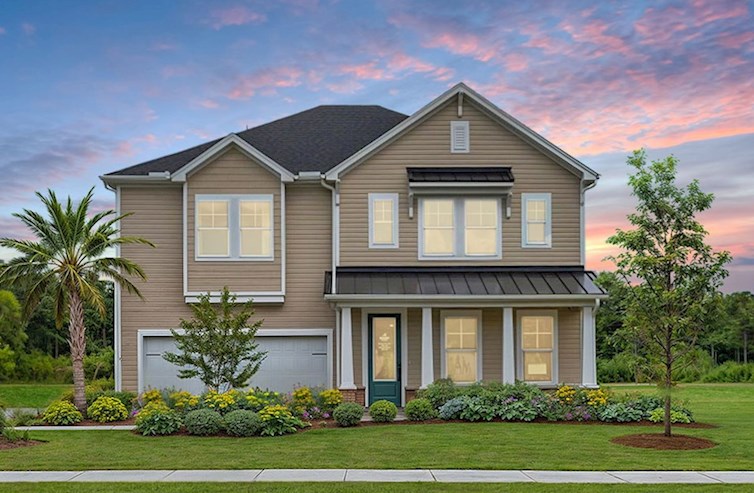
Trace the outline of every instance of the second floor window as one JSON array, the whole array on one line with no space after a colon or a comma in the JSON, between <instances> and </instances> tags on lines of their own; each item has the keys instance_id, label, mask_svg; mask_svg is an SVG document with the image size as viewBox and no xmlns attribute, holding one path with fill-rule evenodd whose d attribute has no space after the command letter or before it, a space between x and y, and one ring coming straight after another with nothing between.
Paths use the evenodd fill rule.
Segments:
<instances>
[{"instance_id":1,"label":"second floor window","mask_svg":"<svg viewBox=\"0 0 754 493\"><path fill-rule=\"evenodd\" d=\"M420 200L420 258L425 259L455 258L464 259L489 258L501 258L500 198L425 198Z\"/></svg>"},{"instance_id":2,"label":"second floor window","mask_svg":"<svg viewBox=\"0 0 754 493\"><path fill-rule=\"evenodd\" d=\"M529 248L546 248L551 247L551 194L547 193L522 193L522 247Z\"/></svg>"},{"instance_id":3,"label":"second floor window","mask_svg":"<svg viewBox=\"0 0 754 493\"><path fill-rule=\"evenodd\" d=\"M200 260L273 260L273 195L196 195L196 258Z\"/></svg>"},{"instance_id":4,"label":"second floor window","mask_svg":"<svg viewBox=\"0 0 754 493\"><path fill-rule=\"evenodd\" d=\"M398 205L399 201L398 194L390 193L371 193L368 195L369 205L369 248L398 248Z\"/></svg>"}]
</instances>

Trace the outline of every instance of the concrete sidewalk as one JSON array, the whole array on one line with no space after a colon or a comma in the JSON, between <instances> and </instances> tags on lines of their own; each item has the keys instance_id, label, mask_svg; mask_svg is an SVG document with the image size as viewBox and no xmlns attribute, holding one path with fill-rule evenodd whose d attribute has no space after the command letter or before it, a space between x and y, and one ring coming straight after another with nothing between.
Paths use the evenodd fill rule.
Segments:
<instances>
[{"instance_id":1,"label":"concrete sidewalk","mask_svg":"<svg viewBox=\"0 0 754 493\"><path fill-rule=\"evenodd\" d=\"M643 484L679 483L687 484L736 483L754 484L754 471L705 471L699 472L677 471L537 471L515 470L380 470L358 469L260 469L256 470L120 470L92 471L0 471L0 483L21 482L431 482L454 483L620 483Z\"/></svg>"}]
</instances>

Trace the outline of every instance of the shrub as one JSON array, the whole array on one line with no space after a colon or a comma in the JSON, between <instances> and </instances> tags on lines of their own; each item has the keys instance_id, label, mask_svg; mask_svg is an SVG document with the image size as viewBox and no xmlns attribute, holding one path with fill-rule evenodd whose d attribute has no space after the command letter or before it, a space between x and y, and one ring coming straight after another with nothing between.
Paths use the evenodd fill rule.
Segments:
<instances>
[{"instance_id":1,"label":"shrub","mask_svg":"<svg viewBox=\"0 0 754 493\"><path fill-rule=\"evenodd\" d=\"M190 434L204 436L217 434L223 430L223 419L219 412L208 409L199 409L187 413L184 418L184 424L187 430Z\"/></svg>"},{"instance_id":2,"label":"shrub","mask_svg":"<svg viewBox=\"0 0 754 493\"><path fill-rule=\"evenodd\" d=\"M83 417L76 407L70 402L61 400L54 402L48 407L43 416L43 420L50 425L61 426L73 425L82 421Z\"/></svg>"},{"instance_id":3,"label":"shrub","mask_svg":"<svg viewBox=\"0 0 754 493\"><path fill-rule=\"evenodd\" d=\"M318 398L319 407L325 412L332 413L335 408L343 402L343 397L341 391L334 388L325 390L319 393Z\"/></svg>"},{"instance_id":4,"label":"shrub","mask_svg":"<svg viewBox=\"0 0 754 493\"><path fill-rule=\"evenodd\" d=\"M598 417L601 421L614 422L630 422L642 420L645 416L645 414L643 410L622 402L605 405L598 413Z\"/></svg>"},{"instance_id":5,"label":"shrub","mask_svg":"<svg viewBox=\"0 0 754 493\"><path fill-rule=\"evenodd\" d=\"M686 424L692 422L691 418L685 413L681 411L677 410L671 410L671 423L682 423ZM651 412L648 419L652 422L657 423L664 422L664 408L658 408Z\"/></svg>"},{"instance_id":6,"label":"shrub","mask_svg":"<svg viewBox=\"0 0 754 493\"><path fill-rule=\"evenodd\" d=\"M39 418L38 413L25 411L21 409L17 409L12 412L6 423L12 426L33 426L45 423ZM0 420L3 416L3 411L0 407ZM2 426L0 423L0 429Z\"/></svg>"},{"instance_id":7,"label":"shrub","mask_svg":"<svg viewBox=\"0 0 754 493\"><path fill-rule=\"evenodd\" d=\"M359 424L364 414L364 407L354 402L346 402L337 406L333 412L333 417L337 425L343 427L351 427Z\"/></svg>"},{"instance_id":8,"label":"shrub","mask_svg":"<svg viewBox=\"0 0 754 493\"><path fill-rule=\"evenodd\" d=\"M754 383L754 363L745 364L728 361L714 368L702 377L700 381L707 383L741 383L750 382Z\"/></svg>"},{"instance_id":9,"label":"shrub","mask_svg":"<svg viewBox=\"0 0 754 493\"><path fill-rule=\"evenodd\" d=\"M308 425L293 415L289 409L285 406L279 405L272 405L264 408L258 413L263 425L261 433L264 436L277 436L291 433L295 433L297 429Z\"/></svg>"},{"instance_id":10,"label":"shrub","mask_svg":"<svg viewBox=\"0 0 754 493\"><path fill-rule=\"evenodd\" d=\"M280 393L267 390L262 390L257 388L249 391L246 396L246 403L245 407L253 411L260 412L264 407L282 404Z\"/></svg>"},{"instance_id":11,"label":"shrub","mask_svg":"<svg viewBox=\"0 0 754 493\"><path fill-rule=\"evenodd\" d=\"M449 379L439 379L428 385L426 389L421 389L417 394L417 398L425 398L429 400L435 409L438 409L444 405L449 400L459 396L459 388Z\"/></svg>"},{"instance_id":12,"label":"shrub","mask_svg":"<svg viewBox=\"0 0 754 493\"><path fill-rule=\"evenodd\" d=\"M97 399L87 410L88 417L99 422L104 423L124 420L128 418L128 411L121 401L113 397L103 396Z\"/></svg>"},{"instance_id":13,"label":"shrub","mask_svg":"<svg viewBox=\"0 0 754 493\"><path fill-rule=\"evenodd\" d=\"M595 389L587 391L586 396L586 402L588 406L595 407L601 407L607 405L609 399L609 395L606 390L600 389Z\"/></svg>"},{"instance_id":14,"label":"shrub","mask_svg":"<svg viewBox=\"0 0 754 493\"><path fill-rule=\"evenodd\" d=\"M486 399L480 396L466 397L466 405L460 414L460 418L467 421L481 421L479 420L491 421L496 415L496 411L495 406Z\"/></svg>"},{"instance_id":15,"label":"shrub","mask_svg":"<svg viewBox=\"0 0 754 493\"><path fill-rule=\"evenodd\" d=\"M464 396L451 399L441 406L438 413L440 418L446 420L460 419L462 413L467 406L467 402L468 398Z\"/></svg>"},{"instance_id":16,"label":"shrub","mask_svg":"<svg viewBox=\"0 0 754 493\"><path fill-rule=\"evenodd\" d=\"M237 410L229 413L224 417L226 431L229 435L240 437L246 437L253 436L259 433L262 427L262 420L256 412L248 410Z\"/></svg>"},{"instance_id":17,"label":"shrub","mask_svg":"<svg viewBox=\"0 0 754 493\"><path fill-rule=\"evenodd\" d=\"M567 404L573 403L577 395L577 391L572 387L568 385L560 385L557 389L555 393L555 397L562 403Z\"/></svg>"},{"instance_id":18,"label":"shrub","mask_svg":"<svg viewBox=\"0 0 754 493\"><path fill-rule=\"evenodd\" d=\"M496 409L496 415L503 420L512 421L532 421L537 417L538 411L529 399L520 400L512 396L504 400Z\"/></svg>"},{"instance_id":19,"label":"shrub","mask_svg":"<svg viewBox=\"0 0 754 493\"><path fill-rule=\"evenodd\" d=\"M194 395L187 391L178 391L169 394L168 402L168 406L180 412L186 412L197 409L200 403L200 396Z\"/></svg>"},{"instance_id":20,"label":"shrub","mask_svg":"<svg viewBox=\"0 0 754 493\"><path fill-rule=\"evenodd\" d=\"M165 402L161 391L157 389L151 389L146 391L140 396L140 400L144 405L148 404L152 402Z\"/></svg>"},{"instance_id":21,"label":"shrub","mask_svg":"<svg viewBox=\"0 0 754 493\"><path fill-rule=\"evenodd\" d=\"M236 396L234 392L217 393L219 392L212 390L204 395L203 402L206 408L217 412L223 414L237 409Z\"/></svg>"},{"instance_id":22,"label":"shrub","mask_svg":"<svg viewBox=\"0 0 754 493\"><path fill-rule=\"evenodd\" d=\"M369 414L374 422L393 422L397 414L397 408L395 404L386 400L378 400L369 407Z\"/></svg>"},{"instance_id":23,"label":"shrub","mask_svg":"<svg viewBox=\"0 0 754 493\"><path fill-rule=\"evenodd\" d=\"M424 421L432 419L437 415L436 411L429 400L425 398L417 398L407 403L405 409L405 413L408 419L414 421Z\"/></svg>"},{"instance_id":24,"label":"shrub","mask_svg":"<svg viewBox=\"0 0 754 493\"><path fill-rule=\"evenodd\" d=\"M300 415L307 410L315 406L316 403L311 388L304 386L294 389L291 396L292 397L291 408L293 412Z\"/></svg>"},{"instance_id":25,"label":"shrub","mask_svg":"<svg viewBox=\"0 0 754 493\"><path fill-rule=\"evenodd\" d=\"M179 415L168 407L163 401L153 401L142 408L137 415L135 421L137 429L143 435L147 436L168 435L176 432L180 430L182 423Z\"/></svg>"}]
</instances>

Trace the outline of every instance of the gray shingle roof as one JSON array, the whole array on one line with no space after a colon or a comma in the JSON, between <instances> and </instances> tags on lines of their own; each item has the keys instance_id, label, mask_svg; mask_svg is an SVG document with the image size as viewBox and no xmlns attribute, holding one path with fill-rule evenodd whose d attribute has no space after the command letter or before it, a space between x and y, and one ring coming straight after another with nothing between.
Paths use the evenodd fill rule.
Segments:
<instances>
[{"instance_id":1,"label":"gray shingle roof","mask_svg":"<svg viewBox=\"0 0 754 493\"><path fill-rule=\"evenodd\" d=\"M256 127L236 133L238 136L293 173L304 171L327 171L358 151L404 120L408 116L380 106L327 105L317 107ZM113 172L108 175L146 175L152 172L168 171L172 174L221 140L217 139L210 142Z\"/></svg>"},{"instance_id":2,"label":"gray shingle roof","mask_svg":"<svg viewBox=\"0 0 754 493\"><path fill-rule=\"evenodd\" d=\"M526 296L549 295L577 295L596 296L605 295L605 291L594 284L595 274L582 268L554 267L415 267L402 268L392 267L382 268L342 267L337 269L337 295L389 295L404 296L417 295L454 296L458 295L473 296L490 296L521 295ZM327 272L325 278L325 294L331 294L331 273Z\"/></svg>"}]
</instances>

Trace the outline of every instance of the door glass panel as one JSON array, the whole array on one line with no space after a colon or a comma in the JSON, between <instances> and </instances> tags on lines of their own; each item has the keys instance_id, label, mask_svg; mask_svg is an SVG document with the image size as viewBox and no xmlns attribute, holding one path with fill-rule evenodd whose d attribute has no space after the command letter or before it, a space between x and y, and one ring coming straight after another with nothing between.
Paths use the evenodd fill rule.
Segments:
<instances>
[{"instance_id":1,"label":"door glass panel","mask_svg":"<svg viewBox=\"0 0 754 493\"><path fill-rule=\"evenodd\" d=\"M374 317L372 320L373 376L373 381L393 381L397 380L397 362L396 357L397 353L396 349L397 319L394 317Z\"/></svg>"}]
</instances>

